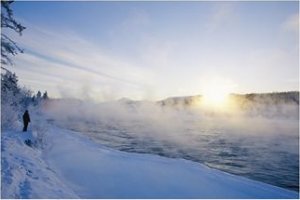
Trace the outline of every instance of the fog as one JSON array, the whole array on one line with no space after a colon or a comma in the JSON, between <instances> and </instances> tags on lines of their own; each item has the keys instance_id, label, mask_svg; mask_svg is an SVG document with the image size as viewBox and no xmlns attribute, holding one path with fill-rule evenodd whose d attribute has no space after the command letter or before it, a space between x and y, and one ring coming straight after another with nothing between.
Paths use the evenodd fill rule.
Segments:
<instances>
[{"instance_id":1,"label":"fog","mask_svg":"<svg viewBox=\"0 0 300 200\"><path fill-rule=\"evenodd\" d=\"M43 112L49 122L61 127L81 132L103 145L120 150L129 152L146 153L175 158L181 158L199 162L218 169L294 190L298 190L299 174L299 103L298 93L292 94L288 93L281 95L285 98L272 95L232 95L226 105L214 107L203 104L201 96L171 98L160 101L134 101L127 99L102 103L69 99L49 100L43 106Z\"/></svg>"},{"instance_id":2,"label":"fog","mask_svg":"<svg viewBox=\"0 0 300 200\"><path fill-rule=\"evenodd\" d=\"M297 122L299 118L299 105L295 102L280 102L275 103L269 99L263 99L268 103L255 102L254 100L250 102L245 102L232 98L230 102L224 107L207 107L201 104L201 97L189 97L193 100L187 103L186 98L182 101L175 98L157 102L147 101L134 101L127 99L123 99L116 101L101 103L96 103L92 101L85 101L70 99L50 100L44 105L43 110L46 116L65 126L74 125L81 130L91 129L93 124L102 124L114 126L121 128L126 128L128 132L133 132L140 135L145 134L152 134L158 137L175 137L179 134L185 134L188 129L200 130L197 134L201 134L201 130L214 129L220 129L227 134L243 134L250 135L254 134L265 135L269 134L274 135L278 134L297 135L299 127Z\"/></svg>"}]
</instances>

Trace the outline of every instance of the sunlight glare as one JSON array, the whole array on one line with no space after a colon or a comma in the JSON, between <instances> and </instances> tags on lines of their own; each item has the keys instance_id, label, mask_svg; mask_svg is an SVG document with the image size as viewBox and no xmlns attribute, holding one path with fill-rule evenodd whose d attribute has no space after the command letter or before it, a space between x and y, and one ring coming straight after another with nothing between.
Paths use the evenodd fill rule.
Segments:
<instances>
[{"instance_id":1,"label":"sunlight glare","mask_svg":"<svg viewBox=\"0 0 300 200\"><path fill-rule=\"evenodd\" d=\"M213 89L213 90L207 92L203 94L204 99L209 103L213 105L220 105L226 102L226 100L229 94L226 91L218 90Z\"/></svg>"},{"instance_id":2,"label":"sunlight glare","mask_svg":"<svg viewBox=\"0 0 300 200\"><path fill-rule=\"evenodd\" d=\"M232 84L228 84L228 83L229 82L217 80L219 81L207 82L207 84L202 90L203 99L202 100L204 106L219 108L226 107L232 88Z\"/></svg>"}]
</instances>

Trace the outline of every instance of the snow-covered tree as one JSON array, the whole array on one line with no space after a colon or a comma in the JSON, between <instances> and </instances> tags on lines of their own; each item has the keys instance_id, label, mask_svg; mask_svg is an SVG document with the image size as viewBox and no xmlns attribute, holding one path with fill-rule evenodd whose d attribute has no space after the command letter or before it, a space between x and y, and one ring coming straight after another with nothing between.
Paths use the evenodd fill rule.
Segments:
<instances>
[{"instance_id":1,"label":"snow-covered tree","mask_svg":"<svg viewBox=\"0 0 300 200\"><path fill-rule=\"evenodd\" d=\"M6 72L5 73L1 73L1 91L2 95L7 93L10 92L12 92L14 96L15 95L20 92L20 89L18 87L18 83L17 85L18 79L15 73L13 73L8 70L2 69Z\"/></svg>"},{"instance_id":2,"label":"snow-covered tree","mask_svg":"<svg viewBox=\"0 0 300 200\"><path fill-rule=\"evenodd\" d=\"M15 73L13 73L8 70L3 69L6 73L2 72L1 75L1 129L8 128L12 128L16 126L18 121L18 118L19 120L23 111L30 105L32 92L28 89L19 87L18 82L18 78Z\"/></svg>"},{"instance_id":3,"label":"snow-covered tree","mask_svg":"<svg viewBox=\"0 0 300 200\"><path fill-rule=\"evenodd\" d=\"M49 98L48 95L47 91L45 91L43 95L43 99L46 100Z\"/></svg>"},{"instance_id":4,"label":"snow-covered tree","mask_svg":"<svg viewBox=\"0 0 300 200\"><path fill-rule=\"evenodd\" d=\"M24 52L18 46L5 32L7 30L14 31L20 35L25 28L24 26L23 26L14 19L13 12L10 7L13 1L9 0L1 0L1 57L1 120L1 129L6 128L11 128L15 126L19 119L21 110L29 105L29 100L31 97L31 92L25 88L20 88L18 85L18 78L16 74L10 71L3 66L7 65L12 65L13 63L10 57L11 55L15 55Z\"/></svg>"},{"instance_id":5,"label":"snow-covered tree","mask_svg":"<svg viewBox=\"0 0 300 200\"><path fill-rule=\"evenodd\" d=\"M14 31L20 35L22 35L22 31L26 28L23 26L15 20L13 16L13 12L10 6L13 2L12 0L1 0L1 30L2 28L1 37L1 65L8 65L13 63L10 57L8 56L13 55L20 53L24 52L23 51L13 40L4 33L4 29L10 29Z\"/></svg>"},{"instance_id":6,"label":"snow-covered tree","mask_svg":"<svg viewBox=\"0 0 300 200\"><path fill-rule=\"evenodd\" d=\"M39 100L41 97L42 96L40 91L38 91L36 96Z\"/></svg>"},{"instance_id":7,"label":"snow-covered tree","mask_svg":"<svg viewBox=\"0 0 300 200\"><path fill-rule=\"evenodd\" d=\"M41 92L39 90L36 95L37 100L40 100L42 96Z\"/></svg>"}]
</instances>

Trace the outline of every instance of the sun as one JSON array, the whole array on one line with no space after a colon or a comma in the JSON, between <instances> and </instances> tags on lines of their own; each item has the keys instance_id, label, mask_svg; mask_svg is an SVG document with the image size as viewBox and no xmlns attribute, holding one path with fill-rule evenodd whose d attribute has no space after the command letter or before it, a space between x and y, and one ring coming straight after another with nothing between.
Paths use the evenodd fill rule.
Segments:
<instances>
[{"instance_id":1,"label":"sun","mask_svg":"<svg viewBox=\"0 0 300 200\"><path fill-rule=\"evenodd\" d=\"M228 98L229 94L227 91L221 90L219 90L213 89L208 91L204 93L203 94L203 99L207 105L208 104L215 106L221 106L226 103L226 102Z\"/></svg>"},{"instance_id":2,"label":"sun","mask_svg":"<svg viewBox=\"0 0 300 200\"><path fill-rule=\"evenodd\" d=\"M232 89L232 85L229 84L225 81L215 81L213 82L208 82L202 90L202 102L204 106L209 107L221 108L221 107L225 108L228 103L229 97Z\"/></svg>"}]
</instances>

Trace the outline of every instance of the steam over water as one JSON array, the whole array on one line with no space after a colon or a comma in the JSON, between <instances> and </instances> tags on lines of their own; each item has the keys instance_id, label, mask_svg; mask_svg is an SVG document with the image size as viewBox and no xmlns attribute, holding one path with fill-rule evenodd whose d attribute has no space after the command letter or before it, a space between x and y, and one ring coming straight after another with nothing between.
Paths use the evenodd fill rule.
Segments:
<instances>
[{"instance_id":1,"label":"steam over water","mask_svg":"<svg viewBox=\"0 0 300 200\"><path fill-rule=\"evenodd\" d=\"M290 113L290 117L282 114L282 106L280 115L270 116L248 114L246 115L232 115L224 114L220 115L213 112L207 112L194 108L188 109L168 107L162 107L156 104L147 102L139 104L122 102L88 105L81 103L66 104L62 102L50 104L46 110L49 118L57 125L86 134L100 144L123 151L152 154L168 157L195 161L223 171L257 180L292 190L299 191L299 124L298 105L288 105L286 113Z\"/></svg>"}]
</instances>

